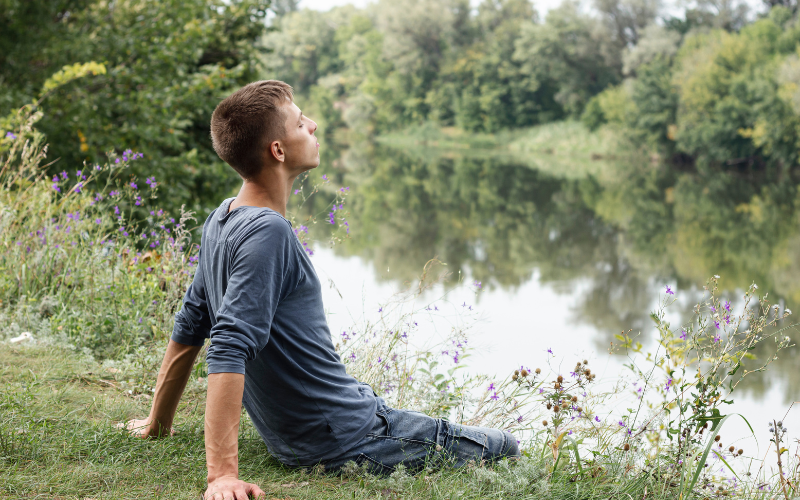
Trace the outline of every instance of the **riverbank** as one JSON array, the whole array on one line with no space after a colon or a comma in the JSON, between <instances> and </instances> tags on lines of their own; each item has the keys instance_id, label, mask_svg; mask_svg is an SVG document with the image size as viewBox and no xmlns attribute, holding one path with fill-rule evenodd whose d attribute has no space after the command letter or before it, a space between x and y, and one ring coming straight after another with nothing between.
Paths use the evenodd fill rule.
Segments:
<instances>
[{"instance_id":1,"label":"riverbank","mask_svg":"<svg viewBox=\"0 0 800 500\"><path fill-rule=\"evenodd\" d=\"M194 372L176 414L176 437L159 440L143 440L131 437L114 426L117 422L147 414L151 396L138 393L139 382L134 364L119 368L99 364L66 348L40 344L0 345L0 461L3 465L0 498L101 499L158 499L197 498L205 486L205 461L202 429L205 393L203 379ZM413 477L399 472L386 480L357 472L343 477L289 470L270 456L243 411L239 441L240 477L260 485L271 499L452 498L527 498L532 494L549 494L548 498L572 498L581 491L581 498L606 498L611 491L627 490L639 498L649 482L646 475L621 486L611 475L574 482L572 475L548 474L544 457L536 456L514 466L474 467L459 471L423 472Z\"/></svg>"},{"instance_id":2,"label":"riverbank","mask_svg":"<svg viewBox=\"0 0 800 500\"><path fill-rule=\"evenodd\" d=\"M376 140L383 145L403 150L411 156L432 157L448 157L491 158L512 163L522 164L560 178L577 179L589 176L602 177L618 176L621 169L628 168L630 164L642 164L659 160L658 156L634 145L618 127L611 125L602 126L592 132L580 122L568 120L515 130L507 130L495 134L471 133L452 127L438 127L430 123L379 136Z\"/></svg>"}]
</instances>

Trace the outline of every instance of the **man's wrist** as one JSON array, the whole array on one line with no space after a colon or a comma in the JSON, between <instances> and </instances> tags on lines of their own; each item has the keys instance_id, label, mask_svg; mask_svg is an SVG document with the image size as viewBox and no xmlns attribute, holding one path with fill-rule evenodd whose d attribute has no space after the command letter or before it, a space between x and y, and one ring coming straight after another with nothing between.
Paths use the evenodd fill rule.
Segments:
<instances>
[{"instance_id":1,"label":"man's wrist","mask_svg":"<svg viewBox=\"0 0 800 500\"><path fill-rule=\"evenodd\" d=\"M207 483L210 484L217 480L221 478L227 478L238 479L238 466L232 469L225 469L213 470L216 468L208 467Z\"/></svg>"}]
</instances>

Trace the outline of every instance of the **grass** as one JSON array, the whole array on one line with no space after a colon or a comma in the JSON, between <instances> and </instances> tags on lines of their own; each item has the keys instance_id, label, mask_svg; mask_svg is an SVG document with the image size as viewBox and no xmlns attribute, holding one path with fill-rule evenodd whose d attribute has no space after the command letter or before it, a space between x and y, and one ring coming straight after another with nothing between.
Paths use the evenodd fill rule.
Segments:
<instances>
[{"instance_id":1,"label":"grass","mask_svg":"<svg viewBox=\"0 0 800 500\"><path fill-rule=\"evenodd\" d=\"M205 392L202 382L194 374L178 409L176 420L177 436L160 440L143 440L131 437L114 427L115 423L148 413L150 398L144 395L129 395L125 388L133 375L98 363L67 348L41 344L23 345L1 344L0 349L0 487L0 498L95 499L158 499L197 498L205 487L205 461L202 429ZM564 468L564 474L547 472L547 455L538 455L511 466L505 462L492 467L473 467L460 470L426 471L414 476L398 473L389 478L378 478L355 471L339 476L289 469L273 459L243 413L239 445L241 478L260 485L270 498L286 499L405 498L452 499L503 498L608 498L625 492L641 499L645 488L654 489L655 478L647 472L630 476L608 464L602 474L575 482L575 475Z\"/></svg>"}]
</instances>

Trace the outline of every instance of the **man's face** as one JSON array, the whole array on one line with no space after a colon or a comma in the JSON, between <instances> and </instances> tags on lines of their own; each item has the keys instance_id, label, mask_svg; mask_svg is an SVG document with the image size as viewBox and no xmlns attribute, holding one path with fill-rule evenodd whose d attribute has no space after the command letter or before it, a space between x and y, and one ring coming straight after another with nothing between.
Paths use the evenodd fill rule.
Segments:
<instances>
[{"instance_id":1,"label":"man's face","mask_svg":"<svg viewBox=\"0 0 800 500\"><path fill-rule=\"evenodd\" d=\"M285 126L286 134L282 141L285 155L285 165L294 170L305 171L316 167L320 164L319 144L314 134L317 128L317 124L302 113L295 103L291 102L284 105L282 110L286 117Z\"/></svg>"}]
</instances>

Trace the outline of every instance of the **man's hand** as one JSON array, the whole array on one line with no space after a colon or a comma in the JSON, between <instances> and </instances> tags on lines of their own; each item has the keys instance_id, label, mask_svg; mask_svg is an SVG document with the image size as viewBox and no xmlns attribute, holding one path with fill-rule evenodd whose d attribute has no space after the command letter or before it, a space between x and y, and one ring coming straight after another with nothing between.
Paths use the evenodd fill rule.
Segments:
<instances>
[{"instance_id":1,"label":"man's hand","mask_svg":"<svg viewBox=\"0 0 800 500\"><path fill-rule=\"evenodd\" d=\"M143 438L176 435L172 425L176 409L190 375L194 361L202 346L187 346L170 340L158 375L151 411L146 419L135 419L117 424L118 428L125 429L134 436Z\"/></svg>"},{"instance_id":2,"label":"man's hand","mask_svg":"<svg viewBox=\"0 0 800 500\"><path fill-rule=\"evenodd\" d=\"M134 419L116 424L116 427L127 430L132 436L142 438L157 438L166 436L166 433L162 432L160 436L155 426L151 426L151 418L145 419ZM174 428L172 428L169 435L173 437L176 433Z\"/></svg>"},{"instance_id":3,"label":"man's hand","mask_svg":"<svg viewBox=\"0 0 800 500\"><path fill-rule=\"evenodd\" d=\"M265 498L267 494L256 485L239 480L235 477L226 476L222 476L210 483L203 497L204 500L248 500L251 498Z\"/></svg>"}]
</instances>

